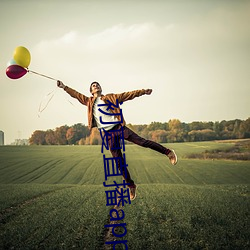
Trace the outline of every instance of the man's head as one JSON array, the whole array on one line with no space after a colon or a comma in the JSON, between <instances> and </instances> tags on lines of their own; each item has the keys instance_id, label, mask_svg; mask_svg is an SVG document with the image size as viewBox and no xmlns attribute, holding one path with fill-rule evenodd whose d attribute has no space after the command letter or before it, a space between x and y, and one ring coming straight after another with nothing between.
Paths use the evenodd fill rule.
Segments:
<instances>
[{"instance_id":1,"label":"man's head","mask_svg":"<svg viewBox=\"0 0 250 250\"><path fill-rule=\"evenodd\" d=\"M92 82L90 86L90 93L93 95L96 93L100 92L101 95L102 89L99 83L97 82Z\"/></svg>"}]
</instances>

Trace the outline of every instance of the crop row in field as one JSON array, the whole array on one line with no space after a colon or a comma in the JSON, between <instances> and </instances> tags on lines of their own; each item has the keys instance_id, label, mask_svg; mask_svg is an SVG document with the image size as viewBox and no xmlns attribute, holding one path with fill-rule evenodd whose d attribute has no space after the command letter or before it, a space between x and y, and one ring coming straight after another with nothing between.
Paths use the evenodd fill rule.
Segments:
<instances>
[{"instance_id":1,"label":"crop row in field","mask_svg":"<svg viewBox=\"0 0 250 250\"><path fill-rule=\"evenodd\" d=\"M250 203L249 195L250 191L250 185L206 185L154 184L141 184L138 189L138 198L129 205L124 205L125 217L123 221L127 226L127 235L121 239L128 241L129 249L248 249L250 233L249 229L250 217L249 211ZM104 245L104 225L108 223L108 215L110 208L105 206L105 197L103 187L96 185L71 185L15 184L13 186L5 185L6 194L11 193L13 189L16 196L20 195L19 202L13 197L8 202L13 206L2 210L0 217L0 249L101 249ZM34 196L25 194L28 185L34 191Z\"/></svg>"},{"instance_id":2,"label":"crop row in field","mask_svg":"<svg viewBox=\"0 0 250 250\"><path fill-rule=\"evenodd\" d=\"M0 183L10 184L17 183L69 184L89 184L100 185L104 180L103 161L99 146L81 146L77 147L63 146L40 146L36 147L0 147ZM211 143L188 143L169 145L175 148L179 156L179 162L177 166L171 166L167 157L151 150L132 145L126 145L126 157L129 169L134 180L139 184L154 183L181 184L228 184L249 183L250 176L249 167L249 162L224 161L200 160L190 160L183 158L186 153L192 151L194 147L196 151L206 148L212 148L218 145L225 147L225 144Z\"/></svg>"},{"instance_id":3,"label":"crop row in field","mask_svg":"<svg viewBox=\"0 0 250 250\"><path fill-rule=\"evenodd\" d=\"M130 205L124 207L128 231L126 238L130 249L249 249L250 245L250 214L249 210L250 206L250 185L215 185L203 186L154 184L152 185L143 185L139 186L138 191L139 199L135 200L132 206Z\"/></svg>"},{"instance_id":4,"label":"crop row in field","mask_svg":"<svg viewBox=\"0 0 250 250\"><path fill-rule=\"evenodd\" d=\"M4 193L9 194L13 192L12 196L8 200L9 206L12 202L12 206L1 210L0 216L0 249L71 249L75 248L88 249L100 249L103 245L103 237L104 225L108 220L108 212L109 208L105 206L105 198L101 186L95 185L86 186L72 185L72 186L35 184L16 184L12 185L5 185L4 190L1 190L1 194ZM28 185L34 194L26 195ZM15 195L19 199L14 199Z\"/></svg>"}]
</instances>

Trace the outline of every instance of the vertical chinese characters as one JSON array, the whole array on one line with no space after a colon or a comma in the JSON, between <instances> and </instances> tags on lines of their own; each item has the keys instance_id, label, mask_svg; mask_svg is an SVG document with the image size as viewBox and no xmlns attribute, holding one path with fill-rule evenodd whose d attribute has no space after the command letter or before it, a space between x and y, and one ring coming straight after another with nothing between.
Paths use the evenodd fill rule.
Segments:
<instances>
[{"instance_id":1,"label":"vertical chinese characters","mask_svg":"<svg viewBox=\"0 0 250 250\"><path fill-rule=\"evenodd\" d=\"M127 177L127 168L125 152L125 147L123 126L121 125L123 122L122 108L119 113L113 113L116 107L116 109L120 106L117 99L115 105L109 101L105 104L97 104L101 107L106 107L106 110L99 108L100 113L106 115L110 116L114 116L115 118L112 122L103 120L101 115L100 118L100 123L105 125L106 124L110 124L114 125L110 130L106 130L103 128L99 129L102 140L101 154L103 154L104 172L105 180L103 183L104 187L113 187L113 189L105 191L106 197L106 206L124 206L126 202L126 204L131 204L129 189L125 186L130 184L125 182L125 180ZM126 227L126 223L122 223L116 224L105 225L105 228L112 227L112 232L114 236L120 238L126 235L127 231ZM114 207L110 212L110 221L119 220L124 219L125 215L124 211L120 209L122 216L120 216L117 210ZM114 177L116 176L123 176L123 181L119 184L115 181L112 182L115 184L105 184L109 177ZM117 157L106 157L104 150L119 150L121 154ZM105 244L113 244L113 250L117 244L124 244L126 249L128 249L127 240L123 240L117 241L113 241L105 242ZM115 227L123 227L124 231L121 235L114 232ZM112 215L113 211L117 215L115 219ZM121 119L116 119L119 115Z\"/></svg>"}]
</instances>

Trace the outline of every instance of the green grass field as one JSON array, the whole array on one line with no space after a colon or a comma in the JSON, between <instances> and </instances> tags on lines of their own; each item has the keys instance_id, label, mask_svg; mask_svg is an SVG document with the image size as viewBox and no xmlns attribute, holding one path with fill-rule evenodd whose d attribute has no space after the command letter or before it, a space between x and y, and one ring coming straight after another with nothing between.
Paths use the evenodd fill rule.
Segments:
<instances>
[{"instance_id":1,"label":"green grass field","mask_svg":"<svg viewBox=\"0 0 250 250\"><path fill-rule=\"evenodd\" d=\"M167 146L175 149L179 157L179 164L171 167L168 158L153 151L133 145L126 145L126 159L132 176L138 185L137 199L130 204L124 206L125 217L122 222L127 224L127 235L121 239L127 240L129 249L250 249L250 161L212 160L197 160L184 158L186 155L193 152L197 153L216 148L227 148L233 144L226 142L199 142L197 143L188 143L168 144ZM0 249L105 249L105 236L106 232L104 225L109 224L109 212L112 207L106 205L106 197L105 192L107 188L103 187L104 175L101 146L29 146L25 147L5 146L0 148Z\"/></svg>"}]
</instances>

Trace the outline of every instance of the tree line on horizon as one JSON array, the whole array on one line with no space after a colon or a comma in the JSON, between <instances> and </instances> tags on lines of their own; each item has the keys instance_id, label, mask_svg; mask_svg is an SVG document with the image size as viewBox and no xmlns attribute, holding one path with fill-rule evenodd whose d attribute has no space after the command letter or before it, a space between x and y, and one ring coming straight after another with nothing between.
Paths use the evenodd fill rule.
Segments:
<instances>
[{"instance_id":1,"label":"tree line on horizon","mask_svg":"<svg viewBox=\"0 0 250 250\"><path fill-rule=\"evenodd\" d=\"M196 121L189 123L182 122L178 119L172 119L167 122L151 122L150 124L138 125L127 124L126 126L128 127L138 134L146 139L150 139L159 143L186 142L203 141L250 138L250 118L243 120L238 119L226 121L224 120L220 122L206 122ZM45 131L39 130L34 131L29 140L30 145L95 145L102 144L102 142L99 131L95 128L90 131L86 125L79 123L72 126L63 125L54 129L49 129Z\"/></svg>"}]
</instances>

